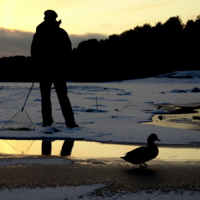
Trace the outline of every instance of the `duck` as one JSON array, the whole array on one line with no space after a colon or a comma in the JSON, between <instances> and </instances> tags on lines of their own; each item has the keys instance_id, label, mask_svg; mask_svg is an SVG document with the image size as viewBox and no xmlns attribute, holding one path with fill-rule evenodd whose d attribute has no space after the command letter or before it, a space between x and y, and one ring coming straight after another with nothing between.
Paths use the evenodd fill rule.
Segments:
<instances>
[{"instance_id":1,"label":"duck","mask_svg":"<svg viewBox=\"0 0 200 200\"><path fill-rule=\"evenodd\" d=\"M159 152L157 145L153 142L157 141L161 141L154 132L147 138L147 145L148 146L144 147L145 146L139 147L129 152L127 152L125 156L121 158L128 162L132 163L133 164L140 165L140 168L149 166L144 162L146 162L155 158L156 158Z\"/></svg>"}]
</instances>

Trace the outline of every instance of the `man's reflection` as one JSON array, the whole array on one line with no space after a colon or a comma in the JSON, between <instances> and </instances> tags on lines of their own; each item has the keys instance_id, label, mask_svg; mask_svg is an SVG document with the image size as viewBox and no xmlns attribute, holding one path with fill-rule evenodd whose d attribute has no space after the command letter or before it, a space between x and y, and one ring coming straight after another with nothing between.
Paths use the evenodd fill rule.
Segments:
<instances>
[{"instance_id":1,"label":"man's reflection","mask_svg":"<svg viewBox=\"0 0 200 200\"><path fill-rule=\"evenodd\" d=\"M72 140L65 140L62 146L62 148L60 154L62 156L67 156L71 155L72 149L74 145L74 141ZM42 155L51 155L52 147L52 140L43 140L42 143Z\"/></svg>"}]
</instances>

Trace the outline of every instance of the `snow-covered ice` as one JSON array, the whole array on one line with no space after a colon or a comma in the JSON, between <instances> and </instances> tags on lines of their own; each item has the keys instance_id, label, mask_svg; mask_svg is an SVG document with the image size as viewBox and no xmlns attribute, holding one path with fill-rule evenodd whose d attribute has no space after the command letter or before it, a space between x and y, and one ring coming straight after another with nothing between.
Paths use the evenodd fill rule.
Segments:
<instances>
[{"instance_id":1,"label":"snow-covered ice","mask_svg":"<svg viewBox=\"0 0 200 200\"><path fill-rule=\"evenodd\" d=\"M25 108L28 114L35 125L36 129L33 131L0 131L0 138L40 138L44 137L51 138L73 138L79 140L124 143L146 143L146 139L150 133L156 133L161 140L163 144L190 144L194 142L200 142L199 132L194 130L180 129L141 124L140 122L148 122L154 114L162 114L167 112L161 109L157 109L156 104L179 104L184 105L195 103L199 103L199 98L200 92L196 89L200 88L200 71L188 71L184 72L174 72L173 75L179 78L172 78L169 74L156 77L124 81L120 82L92 83L67 83L68 87L68 93L74 112L76 121L80 127L71 129L65 127L64 121L58 101L55 90L52 88L52 98L54 125L62 132L57 132L53 134L44 134L52 130L50 127L44 128L41 127L42 118L41 117L41 102L39 84L36 82L29 98ZM0 83L0 106L1 110L0 117L0 125L2 126L21 109L23 105L31 85L31 83L6 83ZM180 78L181 77L194 77L192 78Z\"/></svg>"},{"instance_id":2,"label":"snow-covered ice","mask_svg":"<svg viewBox=\"0 0 200 200\"><path fill-rule=\"evenodd\" d=\"M0 190L1 200L27 200L27 196L29 200L66 200L68 199L73 200L80 199L87 200L85 199L104 200L110 199L117 200L147 200L151 199L158 200L199 200L200 196L199 192L188 191L182 190L172 191L168 190L164 191L159 190L155 191L151 190L145 191L138 191L133 193L125 191L110 192L106 192L101 195L95 195L95 191L102 188L107 186L103 184L98 184L96 185L80 186L76 186L66 187L68 186L61 187L57 187L49 188L51 187L39 188L17 188L19 189L12 188Z\"/></svg>"},{"instance_id":3,"label":"snow-covered ice","mask_svg":"<svg viewBox=\"0 0 200 200\"><path fill-rule=\"evenodd\" d=\"M200 138L199 131L165 127L141 124L140 122L148 122L154 114L162 114L167 112L165 110L159 109L155 105L164 105L177 104L186 105L195 103L199 104L200 71L188 71L186 72L176 72L156 77L118 82L94 83L67 83L68 87L68 92L75 116L76 121L80 127L72 129L65 128L64 120L60 108L55 91L56 90L52 89L52 98L54 125L62 132L57 132L53 134L46 134L44 133L53 130L49 127L45 128L41 127L42 118L41 117L41 103L40 92L38 83L35 84L25 108L36 128L34 131L0 131L0 138L52 138L73 138L79 140L106 142L127 143L146 143L146 138L153 132L157 134L162 144L180 144L187 145L193 142L200 142ZM169 191L166 193L160 190L154 191L141 191L134 193L118 191L114 194L106 194L103 196L92 196L92 193L96 190L107 186L105 185L90 185L88 186L54 187L54 188L47 187L43 188L5 188L0 190L0 195L2 200L11 199L27 199L27 195L30 200L39 199L47 200L52 199L56 200L59 199L107 199L160 199L191 199L195 200L200 198L200 193L182 190L178 191ZM11 83L5 82L0 84L0 126L2 126L21 109L23 105L31 85L31 83ZM15 163L25 165L31 164L32 159L33 163L37 163L35 159L15 158ZM69 164L67 160L59 158L52 158L54 164ZM12 166L12 159L6 159L0 163L5 166L7 164ZM45 161L40 160L39 163L44 163Z\"/></svg>"}]
</instances>

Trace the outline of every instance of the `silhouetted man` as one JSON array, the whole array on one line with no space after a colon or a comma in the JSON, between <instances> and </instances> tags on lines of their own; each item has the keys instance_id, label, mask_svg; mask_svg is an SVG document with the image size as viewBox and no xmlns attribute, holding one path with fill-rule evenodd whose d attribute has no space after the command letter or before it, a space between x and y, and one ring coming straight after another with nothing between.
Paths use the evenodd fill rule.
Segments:
<instances>
[{"instance_id":1,"label":"silhouetted man","mask_svg":"<svg viewBox=\"0 0 200 200\"><path fill-rule=\"evenodd\" d=\"M54 10L48 10L44 12L45 16L43 22L37 26L36 31L33 37L31 48L31 55L33 59L36 70L36 77L39 81L42 101L42 107L43 127L51 126L53 122L52 113L51 101L50 96L52 83L54 84L55 88L67 127L74 128L79 126L75 123L74 116L70 102L67 95L67 89L65 77L68 75L65 70L70 64L71 55L72 51L71 42L68 36L67 32L59 27L61 20L56 22L57 14Z\"/></svg>"}]
</instances>

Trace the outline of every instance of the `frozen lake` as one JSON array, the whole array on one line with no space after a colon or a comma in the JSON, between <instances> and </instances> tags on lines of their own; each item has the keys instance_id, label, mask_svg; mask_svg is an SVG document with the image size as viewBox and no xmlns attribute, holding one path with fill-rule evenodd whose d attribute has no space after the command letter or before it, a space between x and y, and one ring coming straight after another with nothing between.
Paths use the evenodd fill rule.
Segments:
<instances>
[{"instance_id":1,"label":"frozen lake","mask_svg":"<svg viewBox=\"0 0 200 200\"><path fill-rule=\"evenodd\" d=\"M41 127L41 102L39 84L35 83L32 91L25 108L35 127L34 131L22 131L0 130L0 148L1 167L8 166L18 166L38 164L47 165L65 165L72 164L70 160L60 158L69 158L66 151L62 150L65 141L74 140L74 144L70 155L72 160L83 159L92 163L99 164L95 158L108 158L112 157L116 160L127 152L141 145L146 144L147 137L152 133L156 133L161 142L156 142L159 147L159 154L156 158L155 162L172 161L199 161L200 142L199 123L199 105L200 71L189 71L187 72L177 72L173 74L160 76L159 78L149 78L119 82L97 83L67 83L68 87L68 92L75 116L76 121L80 127L72 129L65 127L64 121L54 88L52 88L52 99L54 124L52 125L61 131L50 134L45 134L45 132L54 130L50 127L44 128ZM31 85L31 83L0 83L0 125L1 127L19 111L21 110ZM95 185L91 186L87 186L44 188L35 188L7 189L1 190L1 197L5 199L18 197L22 198L28 195L32 199L37 199L42 196L45 199L49 198L49 194L56 195L56 199L69 197L71 193L71 199L75 199L80 193L84 195L101 187L105 187L105 185ZM157 199L163 198L186 199L199 199L199 193L196 193L191 196L190 192L184 190L181 194L169 193L159 193L159 190L154 193L152 193L152 198ZM151 197L144 190L144 193L125 193L116 197L116 199L138 198L142 199ZM44 145L43 141L45 141L45 153L51 153L52 157L40 157ZM182 78L187 76L191 76L191 78ZM48 148L51 143L51 149Z\"/></svg>"},{"instance_id":2,"label":"frozen lake","mask_svg":"<svg viewBox=\"0 0 200 200\"><path fill-rule=\"evenodd\" d=\"M43 138L64 139L69 139L100 142L134 144L145 144L148 136L152 133L156 133L161 140L160 145L199 145L200 139L199 130L192 130L193 128L185 129L185 120L176 121L180 126L176 128L161 126L156 126L152 124L142 124L145 122L151 122L151 118L155 115L159 116L158 120L165 121L167 114L171 115L175 105L177 106L198 107L199 101L200 75L200 71L190 71L188 72L180 72L174 73L178 78L170 78L169 75L161 76L158 78L150 78L117 82L95 83L67 83L68 87L68 93L74 112L76 121L80 127L71 129L65 127L64 121L54 88L52 86L52 99L54 126L61 131L48 135L44 133L51 130L51 128L42 128L41 125L42 120L41 115L41 102L39 84L35 83L32 91L25 108L35 127L35 131L0 131L0 138L5 139L39 139ZM31 85L31 83L0 83L0 107L1 111L0 116L0 125L2 126L21 109L23 105ZM182 76L185 77L186 74L191 76L192 78L179 78ZM171 109L166 109L165 105L168 106L173 105ZM194 124L199 121L198 116L194 121ZM170 124L168 120L165 124Z\"/></svg>"}]
</instances>

